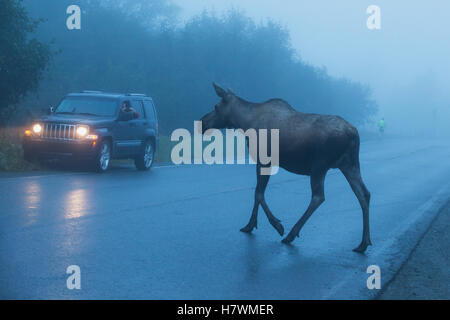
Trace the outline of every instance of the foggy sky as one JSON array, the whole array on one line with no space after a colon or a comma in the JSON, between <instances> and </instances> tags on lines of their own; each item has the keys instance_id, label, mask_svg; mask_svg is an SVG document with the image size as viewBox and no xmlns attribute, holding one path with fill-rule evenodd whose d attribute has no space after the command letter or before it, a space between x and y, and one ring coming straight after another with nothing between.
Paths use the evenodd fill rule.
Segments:
<instances>
[{"instance_id":1,"label":"foggy sky","mask_svg":"<svg viewBox=\"0 0 450 320\"><path fill-rule=\"evenodd\" d=\"M206 9L218 12L234 7L241 10L256 21L263 21L268 17L288 28L294 45L303 60L316 66L325 66L331 76L341 76L366 83L372 87L375 96L380 102L380 110L390 107L387 101L395 88L409 85L424 76L435 78L436 86L443 92L447 92L450 70L450 1L446 0L423 1L389 0L343 0L339 1L325 0L306 1L301 0L174 0L181 8L181 16L185 19ZM368 30L366 26L367 15L366 10L371 3L381 7L381 30Z\"/></svg>"}]
</instances>

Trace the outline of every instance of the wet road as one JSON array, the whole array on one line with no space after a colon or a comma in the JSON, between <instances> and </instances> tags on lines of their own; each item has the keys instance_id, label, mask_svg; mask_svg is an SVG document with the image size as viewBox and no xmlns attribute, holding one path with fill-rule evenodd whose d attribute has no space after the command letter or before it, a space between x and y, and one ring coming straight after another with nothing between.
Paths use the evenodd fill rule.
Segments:
<instances>
[{"instance_id":1,"label":"wet road","mask_svg":"<svg viewBox=\"0 0 450 320\"><path fill-rule=\"evenodd\" d=\"M365 288L366 266L396 259L396 253L386 250L388 242L411 223L411 214L430 199L450 180L450 145L443 141L388 140L364 142L361 147L361 162L363 178L372 194L371 221L373 245L364 256L350 251L361 242L362 216L358 202L341 173L330 170L325 183L326 200L304 227L299 238L290 246L281 244L281 238L270 225L260 208L257 230L251 236L238 231L247 223L250 216L256 179L254 166L244 165L157 167L148 173L136 172L133 167L117 168L103 175L73 172L0 178L0 298L51 299L109 298L158 299L303 299L361 297L355 287ZM308 178L281 171L269 181L266 197L269 206L288 231L308 206L310 194ZM69 290L66 286L66 267L77 264L81 269L81 290ZM450 196L445 190L441 197Z\"/></svg>"}]
</instances>

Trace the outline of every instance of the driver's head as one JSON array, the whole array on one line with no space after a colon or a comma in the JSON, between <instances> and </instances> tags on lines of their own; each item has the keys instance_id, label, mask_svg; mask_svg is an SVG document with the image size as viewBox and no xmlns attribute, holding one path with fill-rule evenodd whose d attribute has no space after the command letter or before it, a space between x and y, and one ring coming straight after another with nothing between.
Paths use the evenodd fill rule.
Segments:
<instances>
[{"instance_id":1,"label":"driver's head","mask_svg":"<svg viewBox=\"0 0 450 320\"><path fill-rule=\"evenodd\" d=\"M123 102L122 105L121 110L124 111L130 111L131 107L130 101L127 100Z\"/></svg>"}]
</instances>

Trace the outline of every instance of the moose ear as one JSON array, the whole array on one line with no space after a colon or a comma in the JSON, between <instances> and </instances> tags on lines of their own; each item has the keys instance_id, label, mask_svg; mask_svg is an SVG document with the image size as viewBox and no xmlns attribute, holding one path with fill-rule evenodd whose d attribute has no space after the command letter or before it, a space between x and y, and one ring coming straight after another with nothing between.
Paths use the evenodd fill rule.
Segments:
<instances>
[{"instance_id":1,"label":"moose ear","mask_svg":"<svg viewBox=\"0 0 450 320\"><path fill-rule=\"evenodd\" d=\"M228 94L235 95L235 94L229 87L228 90Z\"/></svg>"},{"instance_id":2,"label":"moose ear","mask_svg":"<svg viewBox=\"0 0 450 320\"><path fill-rule=\"evenodd\" d=\"M226 91L214 82L213 81L213 85L217 95L222 98L223 98L224 100L227 95Z\"/></svg>"}]
</instances>

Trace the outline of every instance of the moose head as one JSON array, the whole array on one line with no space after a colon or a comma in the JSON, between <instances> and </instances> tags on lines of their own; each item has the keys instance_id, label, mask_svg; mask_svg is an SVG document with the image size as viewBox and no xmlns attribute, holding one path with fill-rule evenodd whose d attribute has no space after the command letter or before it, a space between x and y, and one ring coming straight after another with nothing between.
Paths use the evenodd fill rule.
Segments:
<instances>
[{"instance_id":1,"label":"moose head","mask_svg":"<svg viewBox=\"0 0 450 320\"><path fill-rule=\"evenodd\" d=\"M209 129L237 128L234 118L233 113L234 106L238 100L235 94L228 88L228 92L215 83L212 84L216 92L217 96L221 98L221 101L215 105L214 110L201 118L202 124L202 134Z\"/></svg>"}]
</instances>

